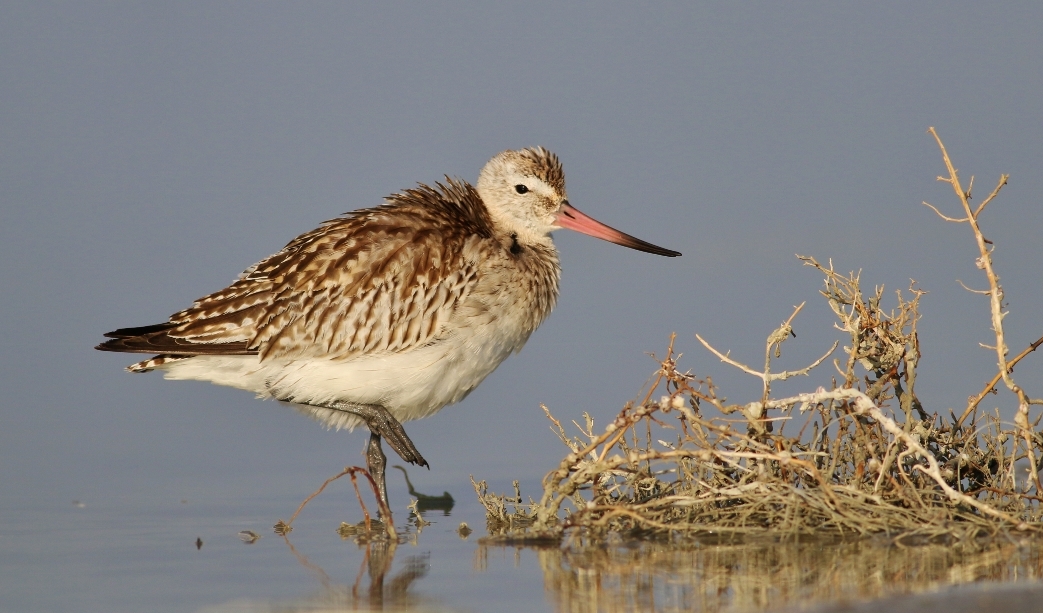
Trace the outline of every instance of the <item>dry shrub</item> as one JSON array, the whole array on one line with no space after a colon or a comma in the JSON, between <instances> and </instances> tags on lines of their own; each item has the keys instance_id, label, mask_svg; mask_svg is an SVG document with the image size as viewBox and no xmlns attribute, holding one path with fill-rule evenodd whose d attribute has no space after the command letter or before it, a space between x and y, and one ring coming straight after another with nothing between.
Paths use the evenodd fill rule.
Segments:
<instances>
[{"instance_id":1,"label":"dry shrub","mask_svg":"<svg viewBox=\"0 0 1043 613\"><path fill-rule=\"evenodd\" d=\"M595 542L610 536L745 535L769 532L781 539L803 534L865 535L870 534L965 538L1011 530L1043 530L1037 455L1043 448L1043 439L1029 422L1029 405L1043 402L1029 398L1010 373L1015 363L1042 343L1039 339L1011 361L1003 336L1003 293L992 265L992 243L983 237L977 218L1007 182L1004 175L991 195L974 210L934 129L949 175L938 179L951 183L964 209L964 218L949 218L930 205L945 221L970 224L981 254L977 264L985 273L991 289L974 292L989 297L999 372L969 404L962 416L928 414L914 392L920 351L916 328L921 290L912 285L887 311L882 286L866 297L857 273L842 274L810 257L797 256L826 277L822 293L838 318L836 327L847 334L846 357L832 360L839 375L814 391L785 398L771 397L772 382L809 374L830 357L837 345L802 370L771 372L801 306L767 338L763 370L739 363L698 336L698 340L722 361L762 380L762 400L742 405L725 403L710 379L678 369L672 341L643 400L629 404L601 431L588 413L574 437L543 407L570 453L544 478L541 500L523 503L517 490L512 498L489 493L484 482L474 484L493 535L509 540L558 539L564 534ZM1014 424L976 412L977 403L1001 381L1019 403Z\"/></svg>"}]
</instances>

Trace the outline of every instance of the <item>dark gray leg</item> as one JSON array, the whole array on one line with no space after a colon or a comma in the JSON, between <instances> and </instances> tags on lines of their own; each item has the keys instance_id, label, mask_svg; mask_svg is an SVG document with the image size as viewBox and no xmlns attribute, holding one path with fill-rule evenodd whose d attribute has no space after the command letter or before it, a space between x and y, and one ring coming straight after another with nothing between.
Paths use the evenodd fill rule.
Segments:
<instances>
[{"instance_id":1,"label":"dark gray leg","mask_svg":"<svg viewBox=\"0 0 1043 613\"><path fill-rule=\"evenodd\" d=\"M394 451L405 461L422 466L429 466L408 436L400 422L383 406L339 402L326 405L315 405L325 408L343 411L356 415L366 423L371 433L365 452L367 463L367 469L377 485L380 496L385 504L388 504L385 473L386 457L381 447L381 438L385 439Z\"/></svg>"},{"instance_id":2,"label":"dark gray leg","mask_svg":"<svg viewBox=\"0 0 1043 613\"><path fill-rule=\"evenodd\" d=\"M386 464L386 457L381 447L381 436L375 432L371 432L369 440L366 449L367 468L370 474L376 482L380 497L386 506L390 509L386 488L385 468Z\"/></svg>"},{"instance_id":3,"label":"dark gray leg","mask_svg":"<svg viewBox=\"0 0 1043 613\"><path fill-rule=\"evenodd\" d=\"M402 425L386 408L378 405L366 405L343 403L336 403L330 407L348 412L358 416L365 421L372 434L378 435L377 445L379 449L379 437L384 438L392 449L405 461L425 467L429 466L427 462L418 451L406 433Z\"/></svg>"}]
</instances>

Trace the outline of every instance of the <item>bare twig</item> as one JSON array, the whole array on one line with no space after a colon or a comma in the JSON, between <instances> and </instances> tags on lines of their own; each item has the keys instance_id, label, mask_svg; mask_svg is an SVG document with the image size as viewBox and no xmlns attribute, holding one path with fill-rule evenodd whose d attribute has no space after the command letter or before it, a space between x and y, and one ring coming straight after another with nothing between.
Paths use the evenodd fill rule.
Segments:
<instances>
[{"instance_id":1,"label":"bare twig","mask_svg":"<svg viewBox=\"0 0 1043 613\"><path fill-rule=\"evenodd\" d=\"M364 515L367 531L370 531L370 516L358 489L356 478L356 473L361 473L366 476L376 498L388 537L393 540L397 539L397 534L394 527L390 509L386 506L381 498L375 481L366 469L359 467L347 467L336 475L327 479L321 486L301 503L288 522L279 521L275 527L277 533L285 534L291 531L293 522L306 505L317 496L332 482L346 475L350 475L359 503Z\"/></svg>"},{"instance_id":2,"label":"bare twig","mask_svg":"<svg viewBox=\"0 0 1043 613\"><path fill-rule=\"evenodd\" d=\"M995 349L999 374L1004 383L1019 399L1022 404L1026 404L1027 397L1024 392L1011 378L1006 359L1008 349L1005 342L1002 321L1006 314L1002 310L1003 295L998 276L994 270L992 260L992 251L988 246L989 242L984 237L978 223L977 217L987 204L992 201L1007 182L1009 175L1003 174L989 197L975 210L971 210L969 191L964 191L961 187L957 171L953 165L937 131L932 127L927 130L935 139L941 151L949 176L937 180L949 183L958 197L966 215L965 221L970 225L979 249L980 256L977 262L985 272L989 283L990 310L992 315L992 326L996 339Z\"/></svg>"},{"instance_id":3,"label":"bare twig","mask_svg":"<svg viewBox=\"0 0 1043 613\"><path fill-rule=\"evenodd\" d=\"M925 201L921 203L930 208L940 217L944 220L950 222L960 223L968 221L968 218L952 218L947 216L940 212L937 208L930 204Z\"/></svg>"},{"instance_id":4,"label":"bare twig","mask_svg":"<svg viewBox=\"0 0 1043 613\"><path fill-rule=\"evenodd\" d=\"M957 427L961 426L966 419L977 407L984 398L991 393L995 393L995 388L1001 378L1001 374L997 373L986 385L979 394L971 398L966 409L956 422ZM1034 352L1040 345L1043 345L1043 336L1031 344L1017 356L1008 362L1007 366L1009 372L1013 372L1014 366L1030 353Z\"/></svg>"}]
</instances>

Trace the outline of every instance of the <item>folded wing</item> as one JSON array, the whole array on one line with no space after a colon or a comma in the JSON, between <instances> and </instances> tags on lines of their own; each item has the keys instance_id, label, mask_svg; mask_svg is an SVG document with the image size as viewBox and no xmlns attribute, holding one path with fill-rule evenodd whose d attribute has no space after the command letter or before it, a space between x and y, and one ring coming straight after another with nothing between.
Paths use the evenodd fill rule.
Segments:
<instances>
[{"instance_id":1,"label":"folded wing","mask_svg":"<svg viewBox=\"0 0 1043 613\"><path fill-rule=\"evenodd\" d=\"M262 360L313 357L345 359L365 353L402 351L437 340L442 327L476 284L480 239L491 234L486 210L470 185L450 180L447 185L424 186L390 197L384 206L354 212L330 221L290 242L285 248L247 270L231 286L202 298L163 324L117 330L106 335L112 339L96 347L102 350L179 356L202 355L259 355Z\"/></svg>"}]
</instances>

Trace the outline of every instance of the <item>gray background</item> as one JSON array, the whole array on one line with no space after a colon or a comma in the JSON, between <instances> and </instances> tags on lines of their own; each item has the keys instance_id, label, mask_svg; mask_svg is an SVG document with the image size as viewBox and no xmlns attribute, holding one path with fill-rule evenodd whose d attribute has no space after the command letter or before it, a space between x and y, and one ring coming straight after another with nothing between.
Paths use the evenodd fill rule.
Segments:
<instances>
[{"instance_id":1,"label":"gray background","mask_svg":"<svg viewBox=\"0 0 1043 613\"><path fill-rule=\"evenodd\" d=\"M647 8L605 3L453 4L2 2L0 17L0 504L50 505L103 499L263 496L268 488L305 494L344 464L361 464L362 434L331 433L289 410L234 390L122 372L136 358L93 351L105 330L159 322L326 218L378 202L388 193L449 175L473 181L487 158L504 149L544 144L563 159L571 202L590 215L639 237L685 253L680 259L658 258L564 231L556 235L565 270L559 307L519 356L512 357L464 402L407 428L433 468L415 473L418 487L472 503L466 475L488 478L502 491L514 476L533 487L563 454L538 405L544 402L565 421L589 411L601 425L640 391L673 331L686 368L713 377L734 402L760 397L757 381L730 371L695 343L696 331L751 364L761 361L764 338L802 300L810 300L780 363L799 368L840 336L818 292L821 276L799 265L795 252L833 260L840 270L863 269L865 287L905 288L912 277L925 289L919 393L929 411L959 410L994 372L995 357L976 344L991 341L986 300L961 290L955 279L984 288L968 227L944 223L919 202L926 200L958 215L951 189L933 180L944 170L927 126L937 126L965 178L974 173L980 198L1008 171L1012 182L982 217L1011 306L1006 328L1014 354L1043 333L1039 263L1041 254L1043 3L805 3L661 4ZM1015 372L1033 396L1042 396L1043 357L1032 356ZM780 385L779 392L811 389L829 381L829 367L814 378ZM1012 398L1004 394L987 402L1011 416ZM391 498L404 505L404 491L396 481Z\"/></svg>"}]
</instances>

